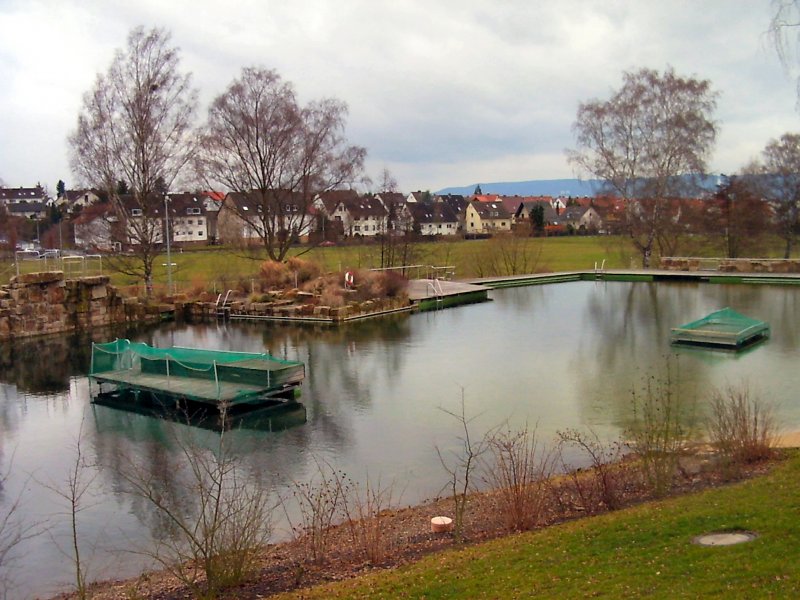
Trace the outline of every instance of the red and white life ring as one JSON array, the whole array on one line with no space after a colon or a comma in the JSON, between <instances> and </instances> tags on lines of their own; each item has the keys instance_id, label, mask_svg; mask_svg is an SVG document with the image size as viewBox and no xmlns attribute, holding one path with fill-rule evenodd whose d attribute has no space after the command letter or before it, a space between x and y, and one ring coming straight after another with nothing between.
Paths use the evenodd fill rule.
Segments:
<instances>
[{"instance_id":1,"label":"red and white life ring","mask_svg":"<svg viewBox=\"0 0 800 600\"><path fill-rule=\"evenodd\" d=\"M347 287L352 286L354 282L354 276L352 272L351 271L347 271L344 276L344 280L346 288Z\"/></svg>"}]
</instances>

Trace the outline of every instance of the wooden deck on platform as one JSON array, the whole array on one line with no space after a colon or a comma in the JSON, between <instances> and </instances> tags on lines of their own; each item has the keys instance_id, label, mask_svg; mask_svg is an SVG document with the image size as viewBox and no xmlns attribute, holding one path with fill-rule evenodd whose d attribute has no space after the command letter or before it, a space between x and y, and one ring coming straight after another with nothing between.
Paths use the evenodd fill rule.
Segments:
<instances>
[{"instance_id":1,"label":"wooden deck on platform","mask_svg":"<svg viewBox=\"0 0 800 600\"><path fill-rule=\"evenodd\" d=\"M194 378L170 377L163 375L144 373L128 370L120 370L100 373L91 376L100 383L108 383L153 393L188 399L200 402L215 404L221 402L235 403L236 398L240 402L266 395L272 390L263 386L220 381L218 385L216 381Z\"/></svg>"},{"instance_id":2,"label":"wooden deck on platform","mask_svg":"<svg viewBox=\"0 0 800 600\"><path fill-rule=\"evenodd\" d=\"M413 302L417 302L428 299L448 297L455 296L477 292L488 291L488 287L461 281L434 280L426 279L417 279L408 281L407 291L409 299Z\"/></svg>"}]
</instances>

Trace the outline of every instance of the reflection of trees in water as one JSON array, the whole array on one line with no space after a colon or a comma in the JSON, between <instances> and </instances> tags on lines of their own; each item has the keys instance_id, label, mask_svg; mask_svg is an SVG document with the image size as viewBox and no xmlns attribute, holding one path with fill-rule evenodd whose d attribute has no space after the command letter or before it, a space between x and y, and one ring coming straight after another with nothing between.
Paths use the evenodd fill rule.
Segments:
<instances>
[{"instance_id":1,"label":"reflection of trees in water","mask_svg":"<svg viewBox=\"0 0 800 600\"><path fill-rule=\"evenodd\" d=\"M308 407L312 431L292 431L291 436L315 436L321 445L327 448L342 448L349 444L348 424L342 420L351 411L338 409L341 404L365 409L370 406L376 389L382 386L391 386L401 371L411 333L408 315L371 319L336 326L287 324L270 322L232 322L220 324L190 325L173 324L151 332L140 339L160 346L179 345L256 352L267 352L279 358L302 361L306 366L306 379L301 387L303 403Z\"/></svg>"},{"instance_id":2,"label":"reflection of trees in water","mask_svg":"<svg viewBox=\"0 0 800 600\"><path fill-rule=\"evenodd\" d=\"M669 341L670 328L685 321L685 315L704 311L709 301L704 301L700 290L710 286L706 284L661 284L645 282L641 283L606 283L596 285L588 294L581 335L581 344L572 370L576 374L583 417L591 422L593 416L612 414L611 421L622 427L626 426L631 411L632 391L641 389L644 379L649 376L665 377L666 363L671 355L677 353L680 357L671 378L687 402L693 402L698 391L707 388L707 372L701 355L699 361L693 355L671 347Z\"/></svg>"},{"instance_id":3,"label":"reflection of trees in water","mask_svg":"<svg viewBox=\"0 0 800 600\"><path fill-rule=\"evenodd\" d=\"M158 540L168 533L171 525L160 511L155 510L151 503L132 493L131 485L123 474L137 470L137 480L146 481L153 491L168 500L170 506L177 507L186 515L195 515L198 510L196 492L184 451L198 451L217 452L220 447L220 433L189 426L182 423L140 414L94 405L92 409L95 430L91 439L98 462L102 465L101 476L121 506L126 506L149 531L152 538ZM235 429L225 432L227 449L236 455L248 477L278 487L287 486L302 469L308 452L298 446L296 438L290 442L285 437L291 432L269 433Z\"/></svg>"}]
</instances>

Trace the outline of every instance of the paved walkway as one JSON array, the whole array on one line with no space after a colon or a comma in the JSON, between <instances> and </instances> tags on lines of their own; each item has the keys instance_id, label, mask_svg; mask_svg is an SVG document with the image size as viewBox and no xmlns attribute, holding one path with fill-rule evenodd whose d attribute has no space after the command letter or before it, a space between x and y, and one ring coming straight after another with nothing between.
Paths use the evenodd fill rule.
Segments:
<instances>
[{"instance_id":1,"label":"paved walkway","mask_svg":"<svg viewBox=\"0 0 800 600\"><path fill-rule=\"evenodd\" d=\"M473 284L459 281L434 280L426 279L417 279L409 281L407 288L408 297L413 302L417 302L428 298L452 296L471 292L488 290L487 286Z\"/></svg>"}]
</instances>

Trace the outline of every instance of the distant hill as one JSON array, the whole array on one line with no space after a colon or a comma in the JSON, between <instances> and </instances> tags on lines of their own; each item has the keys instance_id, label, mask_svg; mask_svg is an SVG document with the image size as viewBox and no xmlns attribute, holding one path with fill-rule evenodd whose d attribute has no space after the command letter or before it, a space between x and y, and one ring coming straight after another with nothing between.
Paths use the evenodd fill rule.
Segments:
<instances>
[{"instance_id":1,"label":"distant hill","mask_svg":"<svg viewBox=\"0 0 800 600\"><path fill-rule=\"evenodd\" d=\"M570 196L574 197L593 196L602 190L602 181L595 179L584 180L574 179L555 179L553 180L534 180L515 182L496 182L480 183L481 191L485 194L489 194L529 196ZM435 192L439 194L451 194L472 195L478 183L465 186L448 187ZM703 178L702 187L707 190L713 190L718 185L720 178L716 175L708 175Z\"/></svg>"}]
</instances>

